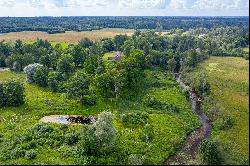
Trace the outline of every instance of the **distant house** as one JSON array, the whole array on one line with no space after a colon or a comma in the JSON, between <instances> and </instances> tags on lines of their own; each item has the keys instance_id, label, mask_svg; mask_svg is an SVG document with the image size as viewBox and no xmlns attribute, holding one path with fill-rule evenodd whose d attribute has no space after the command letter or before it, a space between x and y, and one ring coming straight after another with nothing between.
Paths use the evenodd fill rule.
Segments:
<instances>
[{"instance_id":1,"label":"distant house","mask_svg":"<svg viewBox=\"0 0 250 166\"><path fill-rule=\"evenodd\" d=\"M116 53L115 51L115 56L113 57L108 57L108 60L113 60L117 62L121 60L122 56L121 55L121 51L117 51Z\"/></svg>"}]
</instances>

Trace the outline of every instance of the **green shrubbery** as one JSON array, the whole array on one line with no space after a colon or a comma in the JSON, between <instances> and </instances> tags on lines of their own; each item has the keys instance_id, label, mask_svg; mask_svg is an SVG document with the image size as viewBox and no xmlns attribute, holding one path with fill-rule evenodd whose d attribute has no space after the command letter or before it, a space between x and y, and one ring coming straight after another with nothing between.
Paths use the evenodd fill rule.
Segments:
<instances>
[{"instance_id":1,"label":"green shrubbery","mask_svg":"<svg viewBox=\"0 0 250 166\"><path fill-rule=\"evenodd\" d=\"M217 146L215 142L211 140L204 140L200 145L199 149L200 159L203 164L210 165L220 165L221 163L221 159L219 155L219 150L218 152Z\"/></svg>"},{"instance_id":2,"label":"green shrubbery","mask_svg":"<svg viewBox=\"0 0 250 166\"><path fill-rule=\"evenodd\" d=\"M198 72L193 75L192 76L186 73L182 76L185 78L183 78L185 82L189 85L192 90L193 91L200 97L204 98L206 96L210 94L211 90L211 88L209 82L207 80L207 75L205 73L201 72Z\"/></svg>"},{"instance_id":3,"label":"green shrubbery","mask_svg":"<svg viewBox=\"0 0 250 166\"><path fill-rule=\"evenodd\" d=\"M24 88L22 84L18 82L14 81L8 81L10 82L1 83L0 81L0 107L19 106L23 104L24 104L24 98L25 100L24 92Z\"/></svg>"},{"instance_id":4,"label":"green shrubbery","mask_svg":"<svg viewBox=\"0 0 250 166\"><path fill-rule=\"evenodd\" d=\"M72 157L77 160L88 159L88 163L92 161L94 156L99 156L108 155L112 153L115 146L116 130L112 123L113 119L112 113L108 112L103 112L98 115L98 120L96 121L96 125L86 126L82 126L81 130L69 130L69 128L64 125L57 127L52 127L51 125L43 124L38 124L34 126L29 130L25 133L18 135L12 140L4 140L5 142L3 145L0 141L1 150L0 151L0 161L10 159L14 159L25 158L29 160L36 158L37 154L39 150L59 148L63 156L68 157Z\"/></svg>"},{"instance_id":5,"label":"green shrubbery","mask_svg":"<svg viewBox=\"0 0 250 166\"><path fill-rule=\"evenodd\" d=\"M55 92L60 90L60 85L64 79L63 74L59 72L51 72L48 74L48 78L47 83L48 81L48 86L51 90Z\"/></svg>"},{"instance_id":6,"label":"green shrubbery","mask_svg":"<svg viewBox=\"0 0 250 166\"><path fill-rule=\"evenodd\" d=\"M233 122L231 117L229 116L224 116L220 118L219 118L216 120L214 125L220 129L221 130L226 130L232 127L233 126Z\"/></svg>"},{"instance_id":7,"label":"green shrubbery","mask_svg":"<svg viewBox=\"0 0 250 166\"><path fill-rule=\"evenodd\" d=\"M125 113L121 115L121 121L125 126L130 127L137 127L139 125L146 124L148 119L148 114L144 112L133 112L129 113Z\"/></svg>"},{"instance_id":8,"label":"green shrubbery","mask_svg":"<svg viewBox=\"0 0 250 166\"><path fill-rule=\"evenodd\" d=\"M47 67L42 66L38 66L35 70L33 77L35 83L42 87L46 87L47 85L48 69Z\"/></svg>"},{"instance_id":9,"label":"green shrubbery","mask_svg":"<svg viewBox=\"0 0 250 166\"><path fill-rule=\"evenodd\" d=\"M143 98L143 102L146 106L151 107L155 109L163 110L164 111L168 111L179 112L180 110L179 108L174 105L170 103L164 102L166 101L160 101L162 100L153 95L147 95Z\"/></svg>"},{"instance_id":10,"label":"green shrubbery","mask_svg":"<svg viewBox=\"0 0 250 166\"><path fill-rule=\"evenodd\" d=\"M36 154L35 150L31 149L33 150L26 151L25 154L25 158L29 160L36 158Z\"/></svg>"},{"instance_id":11,"label":"green shrubbery","mask_svg":"<svg viewBox=\"0 0 250 166\"><path fill-rule=\"evenodd\" d=\"M77 144L79 137L78 139L78 134L76 133L69 133L64 136L66 138L64 139L66 144L71 145L75 144L76 142Z\"/></svg>"}]
</instances>

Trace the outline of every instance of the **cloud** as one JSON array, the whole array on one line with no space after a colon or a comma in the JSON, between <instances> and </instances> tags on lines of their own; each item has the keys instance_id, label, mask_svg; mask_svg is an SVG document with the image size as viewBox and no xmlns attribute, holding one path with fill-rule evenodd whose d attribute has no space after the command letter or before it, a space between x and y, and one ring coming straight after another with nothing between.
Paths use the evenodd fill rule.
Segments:
<instances>
[{"instance_id":1,"label":"cloud","mask_svg":"<svg viewBox=\"0 0 250 166\"><path fill-rule=\"evenodd\" d=\"M122 7L127 8L132 8L136 9L134 8L145 9L165 9L169 4L171 0L119 0L119 7L122 8Z\"/></svg>"},{"instance_id":2,"label":"cloud","mask_svg":"<svg viewBox=\"0 0 250 166\"><path fill-rule=\"evenodd\" d=\"M228 0L197 0L194 5L193 8L200 9L206 9L221 10L225 10L229 9L234 10L247 10L249 9L248 0L234 0L236 1Z\"/></svg>"},{"instance_id":3,"label":"cloud","mask_svg":"<svg viewBox=\"0 0 250 166\"><path fill-rule=\"evenodd\" d=\"M41 15L82 15L248 15L249 7L249 0L0 0L0 16L4 16L8 15L13 16L24 15L28 16Z\"/></svg>"},{"instance_id":4,"label":"cloud","mask_svg":"<svg viewBox=\"0 0 250 166\"><path fill-rule=\"evenodd\" d=\"M0 5L2 6L11 7L15 6L15 4L14 0L0 0Z\"/></svg>"}]
</instances>

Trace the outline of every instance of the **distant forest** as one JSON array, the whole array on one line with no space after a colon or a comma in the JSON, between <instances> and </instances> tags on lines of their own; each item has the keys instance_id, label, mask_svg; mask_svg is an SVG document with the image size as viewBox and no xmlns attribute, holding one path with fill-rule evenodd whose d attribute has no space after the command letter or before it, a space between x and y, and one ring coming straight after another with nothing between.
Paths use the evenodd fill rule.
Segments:
<instances>
[{"instance_id":1,"label":"distant forest","mask_svg":"<svg viewBox=\"0 0 250 166\"><path fill-rule=\"evenodd\" d=\"M238 26L248 28L249 22L249 17L138 17L90 17L84 17L0 17L0 33L16 32L25 31L41 31L46 32L50 34L55 33L63 33L66 31L87 31L96 30L104 28L115 28L138 29L148 29L167 30L179 28L185 30L197 28L204 28L211 29L219 27L234 26Z\"/></svg>"}]
</instances>

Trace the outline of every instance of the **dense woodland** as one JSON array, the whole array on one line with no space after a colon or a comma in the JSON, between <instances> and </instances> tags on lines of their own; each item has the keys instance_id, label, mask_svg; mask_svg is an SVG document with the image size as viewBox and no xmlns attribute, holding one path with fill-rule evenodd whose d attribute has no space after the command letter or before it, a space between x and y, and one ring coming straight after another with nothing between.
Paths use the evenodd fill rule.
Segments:
<instances>
[{"instance_id":1,"label":"dense woodland","mask_svg":"<svg viewBox=\"0 0 250 166\"><path fill-rule=\"evenodd\" d=\"M243 27L247 27L249 22L248 17L28 17L24 18L12 17L1 17L0 20L1 23L0 28L0 33L14 32L25 31L43 31L49 33L63 33L66 31L83 31L96 30L104 28L115 28L138 29L147 29L168 30L177 28L185 30L192 28L205 28L210 29L219 27L236 26Z\"/></svg>"}]
</instances>

